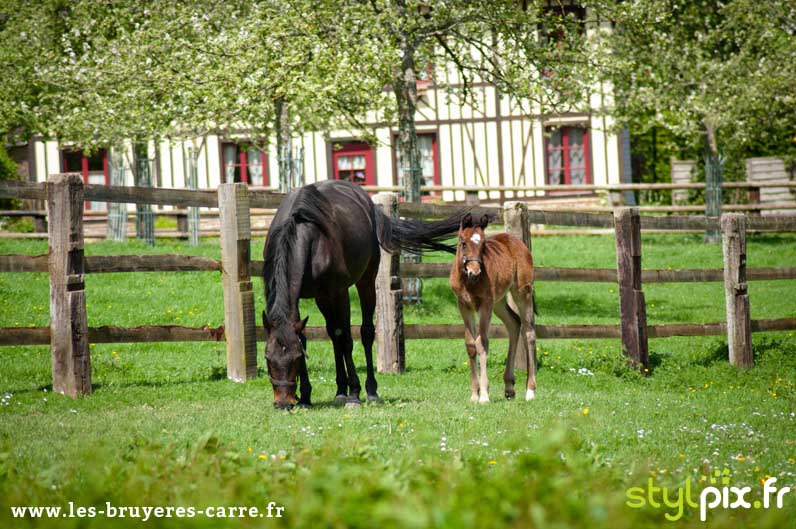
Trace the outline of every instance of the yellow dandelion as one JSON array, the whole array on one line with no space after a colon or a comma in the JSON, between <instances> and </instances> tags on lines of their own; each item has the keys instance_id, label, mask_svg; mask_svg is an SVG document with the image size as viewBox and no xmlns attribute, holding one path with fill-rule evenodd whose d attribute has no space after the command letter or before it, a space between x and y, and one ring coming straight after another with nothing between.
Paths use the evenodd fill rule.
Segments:
<instances>
[{"instance_id":1,"label":"yellow dandelion","mask_svg":"<svg viewBox=\"0 0 796 529\"><path fill-rule=\"evenodd\" d=\"M583 415L588 415L590 411L589 408L584 408L582 411Z\"/></svg>"},{"instance_id":2,"label":"yellow dandelion","mask_svg":"<svg viewBox=\"0 0 796 529\"><path fill-rule=\"evenodd\" d=\"M490 465L495 465L498 463L494 460L491 460L487 463Z\"/></svg>"},{"instance_id":3,"label":"yellow dandelion","mask_svg":"<svg viewBox=\"0 0 796 529\"><path fill-rule=\"evenodd\" d=\"M268 455L264 453L262 453L258 455L258 459L262 460L266 460L268 457Z\"/></svg>"},{"instance_id":4,"label":"yellow dandelion","mask_svg":"<svg viewBox=\"0 0 796 529\"><path fill-rule=\"evenodd\" d=\"M682 453L681 452L678 456L681 460L685 458L685 455Z\"/></svg>"},{"instance_id":5,"label":"yellow dandelion","mask_svg":"<svg viewBox=\"0 0 796 529\"><path fill-rule=\"evenodd\" d=\"M740 455L736 457L736 460L740 462L745 462L746 460L747 459L743 456L740 456Z\"/></svg>"},{"instance_id":6,"label":"yellow dandelion","mask_svg":"<svg viewBox=\"0 0 796 529\"><path fill-rule=\"evenodd\" d=\"M248 453L252 453L253 451L252 447L248 447L247 450Z\"/></svg>"}]
</instances>

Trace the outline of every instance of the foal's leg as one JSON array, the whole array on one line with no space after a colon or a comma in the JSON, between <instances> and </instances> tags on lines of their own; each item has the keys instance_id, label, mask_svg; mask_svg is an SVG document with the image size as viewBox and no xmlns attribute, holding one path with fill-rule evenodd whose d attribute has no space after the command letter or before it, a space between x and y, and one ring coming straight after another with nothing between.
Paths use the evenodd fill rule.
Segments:
<instances>
[{"instance_id":1,"label":"foal's leg","mask_svg":"<svg viewBox=\"0 0 796 529\"><path fill-rule=\"evenodd\" d=\"M520 316L522 320L522 326L520 335L526 346L527 361L528 369L528 376L526 390L526 401L535 399L536 383L536 370L537 366L535 320L532 289L532 285L521 286L511 293L520 311Z\"/></svg>"},{"instance_id":2,"label":"foal's leg","mask_svg":"<svg viewBox=\"0 0 796 529\"><path fill-rule=\"evenodd\" d=\"M492 303L483 303L478 311L479 316L478 335L476 339L476 347L479 357L480 370L479 385L479 403L485 403L489 402L489 385L487 367L487 361L489 342L488 336L493 308Z\"/></svg>"},{"instance_id":3,"label":"foal's leg","mask_svg":"<svg viewBox=\"0 0 796 529\"><path fill-rule=\"evenodd\" d=\"M366 378L366 390L368 401L379 402L380 400L377 391L377 383L374 370L372 354L373 344L375 337L375 330L373 319L376 303L375 274L366 274L357 284L357 288L359 295L362 314L361 337L365 355L367 373Z\"/></svg>"},{"instance_id":4,"label":"foal's leg","mask_svg":"<svg viewBox=\"0 0 796 529\"><path fill-rule=\"evenodd\" d=\"M505 370L504 371L505 395L508 400L514 399L515 395L514 382L515 384L514 367L521 326L521 322L520 318L509 306L505 297L494 305L494 313L499 317L506 327L509 337L509 344Z\"/></svg>"},{"instance_id":5,"label":"foal's leg","mask_svg":"<svg viewBox=\"0 0 796 529\"><path fill-rule=\"evenodd\" d=\"M477 374L476 357L476 341L477 331L476 312L459 302L458 307L463 319L465 328L465 343L469 361L470 369L471 402L478 402L479 396L479 387Z\"/></svg>"},{"instance_id":6,"label":"foal's leg","mask_svg":"<svg viewBox=\"0 0 796 529\"><path fill-rule=\"evenodd\" d=\"M326 321L326 330L334 346L337 375L337 394L335 401L355 405L360 404L359 397L361 387L352 358L353 343L350 330L350 304L347 290L329 295L317 295L316 303L324 316ZM349 390L348 396L345 391L347 386Z\"/></svg>"}]
</instances>

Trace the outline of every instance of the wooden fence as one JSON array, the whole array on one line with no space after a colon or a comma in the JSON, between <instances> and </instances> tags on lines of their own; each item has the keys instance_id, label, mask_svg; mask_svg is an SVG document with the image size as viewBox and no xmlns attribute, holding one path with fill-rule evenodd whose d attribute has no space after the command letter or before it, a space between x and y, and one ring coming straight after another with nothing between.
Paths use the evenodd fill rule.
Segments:
<instances>
[{"instance_id":1,"label":"wooden fence","mask_svg":"<svg viewBox=\"0 0 796 529\"><path fill-rule=\"evenodd\" d=\"M506 199L506 193L523 194L525 199L539 198L535 193L546 192L548 197L567 197L564 193L607 192L613 197L620 197L622 191L680 190L704 190L705 183L681 182L677 183L657 183L516 186L423 186L422 192L437 193L451 191L465 193L467 205L480 205L479 193L500 193L500 199L486 199L492 203L496 200L502 203L519 199ZM722 210L729 212L745 212L755 216L765 212L780 212L784 210L796 210L796 201L783 199L761 203L761 193L786 189L796 190L796 182L779 180L759 182L723 182L723 189L748 192L748 203L734 203L722 205ZM156 188L143 188L136 194L143 198L158 196L158 191L166 191L161 200L148 203L187 208L189 204L215 207L215 190L204 190L189 200L192 191ZM46 210L10 210L0 212L0 216L26 217L34 220L35 232L29 234L0 232L0 238L47 238ZM44 200L44 184L36 184L13 182L0 182L0 195ZM177 230L157 230L156 235L163 238L188 238L188 211L184 209L153 211L154 216L164 216L177 219ZM705 213L705 205L649 205L636 207L643 213L661 213L678 214ZM252 209L260 207L269 209L278 205L277 195L266 188L250 188L253 198ZM113 201L121 198L119 188L96 185L90 185L85 187L87 196L96 197L97 201ZM603 206L590 204L567 208L556 208L560 212L572 211L589 212L611 212L619 205L612 200L613 205ZM370 192L400 192L402 188L395 186L363 186ZM85 221L94 223L106 220L107 212L87 212ZM253 233L262 236L266 234L270 218L266 218ZM218 211L203 210L201 217L218 217ZM204 230L203 235L216 237L220 236L220 230ZM251 214L270 216L272 212L260 210ZM546 231L551 234L580 233L571 231ZM673 231L669 228L644 228L646 230ZM128 219L135 219L135 212L129 211ZM86 239L96 239L102 237L86 235Z\"/></svg>"},{"instance_id":2,"label":"wooden fence","mask_svg":"<svg viewBox=\"0 0 796 529\"><path fill-rule=\"evenodd\" d=\"M54 390L73 396L91 392L90 343L209 341L226 341L228 378L243 382L257 376L256 342L264 340L264 331L255 325L252 276L262 276L263 261L250 260L250 208L277 208L282 195L247 188L245 184L223 184L217 192L139 188L114 188L86 185L75 174L53 175L46 185L0 188L0 196L47 199L49 214L49 254L40 256L0 255L0 272L48 272L51 284L49 328L0 328L0 345L51 345ZM796 231L796 215L748 216L730 212L719 219L683 216L643 217L636 208L621 208L611 214L530 210L524 202L509 202L499 208L476 208L497 216L497 223L531 244L530 224L543 224L610 228L616 231L617 269L536 268L536 281L615 282L619 287L621 325L537 325L537 338L580 339L621 338L624 353L642 369L648 368L648 337L728 335L731 361L736 366L752 366L751 332L796 330L796 318L750 320L746 281L796 279L796 267L745 269L745 234L748 229ZM88 328L83 277L85 273L156 272L164 271L221 271L224 294L225 320L219 327L143 326L128 328L112 326ZM221 230L221 260L175 255L83 256L83 209L86 199L118 202L169 204L185 207L218 207ZM402 320L401 277L447 277L450 265L429 263L401 264L397 257L384 254L377 282L377 318L378 367L381 372L402 372L405 366L404 341L410 339L462 338L462 324L405 325ZM724 269L709 270L641 270L641 229L701 230L720 225L724 235ZM642 285L647 282L725 282L727 317L725 322L648 325ZM398 203L396 195L380 194L373 199L386 214L426 218L444 217L458 208L454 206ZM324 327L307 328L308 339L326 339ZM492 326L492 337L506 337L503 326Z\"/></svg>"}]
</instances>

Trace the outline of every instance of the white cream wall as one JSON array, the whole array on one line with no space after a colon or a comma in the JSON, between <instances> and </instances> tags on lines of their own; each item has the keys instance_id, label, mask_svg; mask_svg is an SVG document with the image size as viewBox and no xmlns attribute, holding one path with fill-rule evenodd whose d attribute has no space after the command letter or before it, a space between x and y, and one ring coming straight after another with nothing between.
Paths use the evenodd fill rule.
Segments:
<instances>
[{"instance_id":1,"label":"white cream wall","mask_svg":"<svg viewBox=\"0 0 796 529\"><path fill-rule=\"evenodd\" d=\"M378 186L393 186L393 167L392 163L393 155L391 147L391 133L390 129L385 127L376 130L376 135L378 142L375 151L375 161L376 169L375 181Z\"/></svg>"},{"instance_id":2,"label":"white cream wall","mask_svg":"<svg viewBox=\"0 0 796 529\"><path fill-rule=\"evenodd\" d=\"M57 141L35 141L35 148L36 182L45 182L49 174L61 173L60 160L60 152Z\"/></svg>"}]
</instances>

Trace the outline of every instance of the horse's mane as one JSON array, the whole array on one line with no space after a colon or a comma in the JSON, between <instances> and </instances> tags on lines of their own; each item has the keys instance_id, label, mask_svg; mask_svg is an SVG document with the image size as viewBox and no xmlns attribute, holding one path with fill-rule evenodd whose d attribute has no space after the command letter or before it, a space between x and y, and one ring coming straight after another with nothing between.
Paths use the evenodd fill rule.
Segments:
<instances>
[{"instance_id":1,"label":"horse's mane","mask_svg":"<svg viewBox=\"0 0 796 529\"><path fill-rule=\"evenodd\" d=\"M293 267L293 253L297 236L297 225L304 223L314 224L326 237L333 238L334 232L332 225L333 212L331 203L313 184L302 188L298 191L287 219L278 224L270 226L264 254L264 275L268 315L272 325L278 328L280 323L285 323L291 310L290 301L290 278Z\"/></svg>"}]
</instances>

